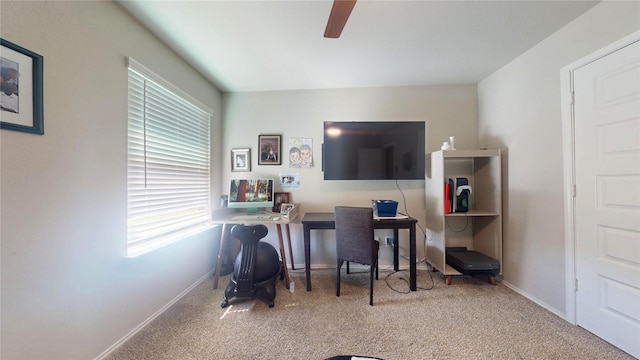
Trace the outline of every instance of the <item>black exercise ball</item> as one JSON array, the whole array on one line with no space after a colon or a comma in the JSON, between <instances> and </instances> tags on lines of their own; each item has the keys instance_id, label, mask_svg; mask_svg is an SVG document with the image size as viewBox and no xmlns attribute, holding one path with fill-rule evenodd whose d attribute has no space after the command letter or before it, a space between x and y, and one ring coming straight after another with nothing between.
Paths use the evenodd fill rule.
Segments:
<instances>
[{"instance_id":1,"label":"black exercise ball","mask_svg":"<svg viewBox=\"0 0 640 360\"><path fill-rule=\"evenodd\" d=\"M280 262L278 252L271 244L262 241L258 243L257 253L254 266L253 279L254 283L259 283L268 280L280 272ZM236 257L234 268L234 273L237 278L242 260L242 251Z\"/></svg>"}]
</instances>

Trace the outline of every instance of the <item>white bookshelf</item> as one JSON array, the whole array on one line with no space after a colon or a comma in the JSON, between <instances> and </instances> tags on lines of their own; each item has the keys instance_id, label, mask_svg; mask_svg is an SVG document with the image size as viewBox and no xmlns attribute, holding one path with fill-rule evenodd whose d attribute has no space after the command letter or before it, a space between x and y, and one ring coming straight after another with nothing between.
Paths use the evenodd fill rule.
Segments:
<instances>
[{"instance_id":1,"label":"white bookshelf","mask_svg":"<svg viewBox=\"0 0 640 360\"><path fill-rule=\"evenodd\" d=\"M495 150L442 150L427 154L425 183L427 211L427 260L434 270L440 271L446 278L446 283L451 284L451 276L462 275L446 263L446 247L462 247L478 251L499 261L502 272L502 195L501 172L501 154L499 149ZM464 213L455 213L445 214L445 199L444 186L448 178L464 177L468 178L472 191L469 201L469 211Z\"/></svg>"}]
</instances>

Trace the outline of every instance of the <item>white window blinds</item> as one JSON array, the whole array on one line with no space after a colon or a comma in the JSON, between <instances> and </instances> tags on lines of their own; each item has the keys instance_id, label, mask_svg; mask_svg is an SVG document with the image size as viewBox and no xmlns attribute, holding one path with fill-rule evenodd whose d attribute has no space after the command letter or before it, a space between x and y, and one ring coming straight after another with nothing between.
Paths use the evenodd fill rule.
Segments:
<instances>
[{"instance_id":1,"label":"white window blinds","mask_svg":"<svg viewBox=\"0 0 640 360\"><path fill-rule=\"evenodd\" d=\"M128 88L128 256L135 256L184 237L207 226L210 219L210 130L211 110L203 106L132 59L127 58L129 78Z\"/></svg>"}]
</instances>

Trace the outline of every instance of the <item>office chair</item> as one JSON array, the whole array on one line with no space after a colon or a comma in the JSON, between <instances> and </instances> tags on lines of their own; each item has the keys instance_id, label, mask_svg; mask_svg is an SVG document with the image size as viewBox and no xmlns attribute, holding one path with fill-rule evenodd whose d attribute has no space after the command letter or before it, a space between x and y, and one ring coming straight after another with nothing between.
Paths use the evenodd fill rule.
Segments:
<instances>
[{"instance_id":1,"label":"office chair","mask_svg":"<svg viewBox=\"0 0 640 360\"><path fill-rule=\"evenodd\" d=\"M354 207L336 206L335 211L336 245L337 253L337 284L336 295L340 297L340 278L341 268L344 262L347 261L347 275L349 272L349 262L354 262L370 266L370 305L373 305L373 288L374 270L376 281L378 278L378 259L379 243L374 238L374 229L373 208Z\"/></svg>"},{"instance_id":2,"label":"office chair","mask_svg":"<svg viewBox=\"0 0 640 360\"><path fill-rule=\"evenodd\" d=\"M269 229L264 225L235 225L231 230L231 234L242 242L242 250L237 256L234 265L234 273L225 290L223 301L221 307L228 307L230 298L253 298L259 290L263 290L269 307L273 307L276 294L276 280L279 276L282 281L284 277L283 267L276 250L273 246L259 240L267 235Z\"/></svg>"}]
</instances>

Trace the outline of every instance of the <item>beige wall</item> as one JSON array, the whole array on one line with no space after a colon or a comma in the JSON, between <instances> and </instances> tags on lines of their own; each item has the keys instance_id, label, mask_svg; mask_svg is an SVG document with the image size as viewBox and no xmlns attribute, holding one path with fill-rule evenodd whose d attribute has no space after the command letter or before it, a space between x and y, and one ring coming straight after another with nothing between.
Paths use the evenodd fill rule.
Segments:
<instances>
[{"instance_id":1,"label":"beige wall","mask_svg":"<svg viewBox=\"0 0 640 360\"><path fill-rule=\"evenodd\" d=\"M489 77L479 83L479 141L492 147L499 147L505 150L503 173L505 186L504 201L504 278L506 283L548 309L562 316L566 315L564 212L563 145L560 96L561 92L560 83L560 69L640 28L640 1L606 1L599 4Z\"/></svg>"},{"instance_id":2,"label":"beige wall","mask_svg":"<svg viewBox=\"0 0 640 360\"><path fill-rule=\"evenodd\" d=\"M321 148L323 141L323 121L405 121L414 120L426 122L426 151L436 151L450 135L456 135L456 148L465 149L477 148L477 105L475 85L435 86L262 92L225 94L224 100L225 115L223 137L223 153L229 153L232 148L250 147L252 151L252 171L249 176L267 176L277 178L281 172L297 172L301 183L299 188L290 190L294 203L300 203L303 211L331 211L337 205L371 206L371 199L391 199L399 201L399 211L405 211L418 220L421 228L425 226L425 201L424 180L401 180L397 182L390 180L366 181L323 181ZM288 140L293 137L313 138L314 166L310 169L290 169L285 158L282 166L258 166L258 134L283 134L284 153L288 152ZM335 267L335 240L333 232L314 232L312 234L312 267ZM299 267L304 266L304 255L302 227L298 224L292 226L294 261ZM247 173L231 173L230 168L230 155L224 158L223 170L225 185L230 177L247 176ZM383 268L392 264L392 249L382 247L380 264ZM424 256L424 233L418 228L417 235L417 257L421 260ZM400 253L409 256L407 231L401 233ZM379 237L391 236L390 230L376 232ZM275 244L275 237L270 234L267 240Z\"/></svg>"},{"instance_id":3,"label":"beige wall","mask_svg":"<svg viewBox=\"0 0 640 360\"><path fill-rule=\"evenodd\" d=\"M214 143L219 144L220 133L221 95L217 90L125 13L116 3L68 1L32 2L2 1L0 20L2 38L42 55L44 59L44 136L4 130L0 131L1 171L1 320L2 347L0 357L4 359L88 359L96 357L209 272L214 263L212 231L136 259L123 259L126 241L127 73L124 56L131 56L189 93L214 110ZM213 169L220 168L219 146L213 149ZM218 173L213 176L217 196Z\"/></svg>"},{"instance_id":4,"label":"beige wall","mask_svg":"<svg viewBox=\"0 0 640 360\"><path fill-rule=\"evenodd\" d=\"M214 109L213 169L221 169L214 176L213 206L231 176L229 149L239 147L252 147L252 176L274 175L291 170L285 166L257 166L257 134L282 134L285 145L290 137L313 137L315 168L299 171L302 187L292 190L293 201L301 203L305 211L329 211L338 203L366 206L373 197L403 200L395 182L322 181L320 149L323 120L423 120L427 123L427 151L436 150L449 135L456 135L458 148L496 147L504 150L505 209L505 281L511 286L553 311L564 315L564 258L559 68L639 28L638 2L607 2L599 5L478 85L454 86L437 86L227 94L224 100L226 122L221 126L221 96L219 92L112 2L34 2L2 1L0 36L44 56L45 66L45 136L2 130L0 134L1 278L2 358L84 359L98 357L207 273L214 263L215 236L207 233L133 260L123 259L126 233L126 70L123 57L131 56ZM410 214L424 227L424 181L399 181ZM333 265L332 235L326 234L312 245L315 266ZM296 264L303 265L301 226L292 226ZM383 249L382 264L390 264L390 249ZM418 256L422 258L423 244L418 240Z\"/></svg>"}]
</instances>

